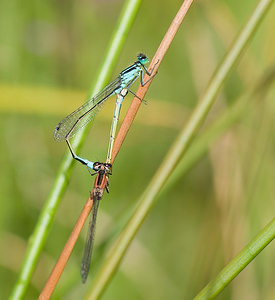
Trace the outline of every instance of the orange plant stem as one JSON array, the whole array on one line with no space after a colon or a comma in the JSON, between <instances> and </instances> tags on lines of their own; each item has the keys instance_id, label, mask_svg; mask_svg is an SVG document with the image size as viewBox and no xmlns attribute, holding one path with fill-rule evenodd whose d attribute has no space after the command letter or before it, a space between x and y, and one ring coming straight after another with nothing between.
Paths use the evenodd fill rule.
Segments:
<instances>
[{"instance_id":1,"label":"orange plant stem","mask_svg":"<svg viewBox=\"0 0 275 300\"><path fill-rule=\"evenodd\" d=\"M50 275L40 295L39 300L43 300L50 299L51 296L63 271L72 251L80 233L91 210L93 205L93 197L94 193L92 192L85 205L79 217L69 238L63 249L61 254ZM104 190L107 182L105 174L100 185L98 185L98 181L99 175L97 175L95 179L94 189L99 188Z\"/></svg>"},{"instance_id":2,"label":"orange plant stem","mask_svg":"<svg viewBox=\"0 0 275 300\"><path fill-rule=\"evenodd\" d=\"M83 226L92 208L93 204L93 200L89 197L80 215L70 236L67 242L64 247L62 252L49 277L40 295L39 300L45 300L50 298L61 275L70 256L78 237Z\"/></svg>"},{"instance_id":3,"label":"orange plant stem","mask_svg":"<svg viewBox=\"0 0 275 300\"><path fill-rule=\"evenodd\" d=\"M62 252L49 277L40 295L39 300L45 300L50 298L61 275L70 256L78 237L83 226L92 208L93 204L93 200L89 197L80 215L70 236L67 242L64 247Z\"/></svg>"}]
</instances>

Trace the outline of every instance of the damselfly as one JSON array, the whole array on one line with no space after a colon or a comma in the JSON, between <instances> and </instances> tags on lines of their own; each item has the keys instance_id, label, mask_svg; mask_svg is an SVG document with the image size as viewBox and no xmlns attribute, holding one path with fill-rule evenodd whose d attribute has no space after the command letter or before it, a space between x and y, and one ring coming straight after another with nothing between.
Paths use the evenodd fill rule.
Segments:
<instances>
[{"instance_id":1,"label":"damselfly","mask_svg":"<svg viewBox=\"0 0 275 300\"><path fill-rule=\"evenodd\" d=\"M117 123L122 102L128 91L134 94L129 88L138 77L141 76L140 82L143 87L148 81L152 79L151 75L154 69L150 72L148 70L145 66L149 61L145 54L140 53L137 57L138 60L132 65L121 72L118 77L109 84L101 91L65 118L56 126L54 133L54 137L56 141L66 141L73 158L79 161L90 169L94 169L94 163L76 155L71 146L69 139L72 137L89 122L95 117L97 113L102 107L102 106L110 96L117 94L116 106L113 118L107 157L106 163L110 163L111 159L111 155ZM151 76L147 81L143 82L144 72L150 76Z\"/></svg>"},{"instance_id":2,"label":"damselfly","mask_svg":"<svg viewBox=\"0 0 275 300\"><path fill-rule=\"evenodd\" d=\"M104 190L104 185L108 193L108 174L109 176L111 172L111 164L95 162L94 165L94 169L98 174L98 176L93 190L90 196L93 201L93 206L91 211L86 240L81 266L81 274L82 282L85 283L87 278L91 262L92 252L93 248L96 223L97 214L99 203L103 196ZM104 178L107 181L107 182L104 182Z\"/></svg>"}]
</instances>

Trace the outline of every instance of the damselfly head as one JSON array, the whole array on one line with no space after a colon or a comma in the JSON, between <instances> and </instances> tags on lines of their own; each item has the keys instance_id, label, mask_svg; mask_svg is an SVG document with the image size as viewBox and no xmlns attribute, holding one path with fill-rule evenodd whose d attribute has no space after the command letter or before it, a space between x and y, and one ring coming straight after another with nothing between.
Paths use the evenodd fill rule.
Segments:
<instances>
[{"instance_id":1,"label":"damselfly head","mask_svg":"<svg viewBox=\"0 0 275 300\"><path fill-rule=\"evenodd\" d=\"M143 65L144 65L149 62L149 60L145 54L141 53L137 55L137 58L139 62Z\"/></svg>"}]
</instances>

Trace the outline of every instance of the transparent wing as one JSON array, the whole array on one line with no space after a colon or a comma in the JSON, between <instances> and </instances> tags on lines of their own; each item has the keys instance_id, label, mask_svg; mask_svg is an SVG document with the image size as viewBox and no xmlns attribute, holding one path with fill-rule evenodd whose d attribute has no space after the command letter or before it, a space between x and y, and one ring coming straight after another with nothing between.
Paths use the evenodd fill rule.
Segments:
<instances>
[{"instance_id":1,"label":"transparent wing","mask_svg":"<svg viewBox=\"0 0 275 300\"><path fill-rule=\"evenodd\" d=\"M94 239L96 224L97 213L100 200L100 198L95 196L93 201L94 201L92 209L91 216L90 214L89 226L87 234L84 252L81 264L81 274L82 282L85 283L87 278L91 262L92 252L93 251Z\"/></svg>"},{"instance_id":2,"label":"transparent wing","mask_svg":"<svg viewBox=\"0 0 275 300\"><path fill-rule=\"evenodd\" d=\"M54 137L56 141L64 141L67 135L69 134L68 138L72 137L89 122L94 118L105 102L114 92L118 88L119 88L121 84L121 80L120 76L113 81L109 84L101 91L65 118L56 126L54 133Z\"/></svg>"}]
</instances>

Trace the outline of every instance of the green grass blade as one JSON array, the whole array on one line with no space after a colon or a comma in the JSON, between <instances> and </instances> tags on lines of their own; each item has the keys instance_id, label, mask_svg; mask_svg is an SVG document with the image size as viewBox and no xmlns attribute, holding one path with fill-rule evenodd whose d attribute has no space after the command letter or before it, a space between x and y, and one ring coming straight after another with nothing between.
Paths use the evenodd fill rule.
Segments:
<instances>
[{"instance_id":1,"label":"green grass blade","mask_svg":"<svg viewBox=\"0 0 275 300\"><path fill-rule=\"evenodd\" d=\"M203 132L196 139L192 144L192 147L188 149L184 156L177 165L171 175L166 182L160 193L162 195L170 191L177 182L180 179L208 152L209 147L220 137L236 122L252 107L253 107L259 98L263 99L263 93L265 95L274 82L275 78L275 66L270 72L266 71L260 81L252 86L257 86L238 98L224 113L220 115L218 119Z\"/></svg>"},{"instance_id":2,"label":"green grass blade","mask_svg":"<svg viewBox=\"0 0 275 300\"><path fill-rule=\"evenodd\" d=\"M220 293L240 272L275 238L275 219L273 219L240 253L219 273L217 277L204 288L194 299L198 300L207 299L212 299Z\"/></svg>"},{"instance_id":3,"label":"green grass blade","mask_svg":"<svg viewBox=\"0 0 275 300\"><path fill-rule=\"evenodd\" d=\"M29 243L21 269L16 283L9 299L22 299L25 293L39 256L43 247L53 220L54 216L62 195L67 185L72 169L72 159L68 150L59 169L58 173L48 198L39 217L38 221L30 238ZM95 93L103 87L109 79L116 61L125 41L127 35L139 8L141 0L127 0L124 6L120 17L118 21L118 25L115 30L101 67L95 84L90 95ZM73 146L76 151L79 151L87 132L87 127L86 130L82 131L73 142Z\"/></svg>"},{"instance_id":4,"label":"green grass blade","mask_svg":"<svg viewBox=\"0 0 275 300\"><path fill-rule=\"evenodd\" d=\"M102 267L98 275L95 279L92 287L86 299L99 299L109 283L118 267L118 266L130 244L142 223L152 207L160 191L181 157L185 152L199 129L213 104L216 96L223 83L235 65L259 26L273 1L269 0L264 0L259 2L245 25L244 25L239 34L214 74L194 111L191 116L187 124L182 130L173 144L162 163L144 192L140 199L137 207L133 215L119 237Z\"/></svg>"}]
</instances>

